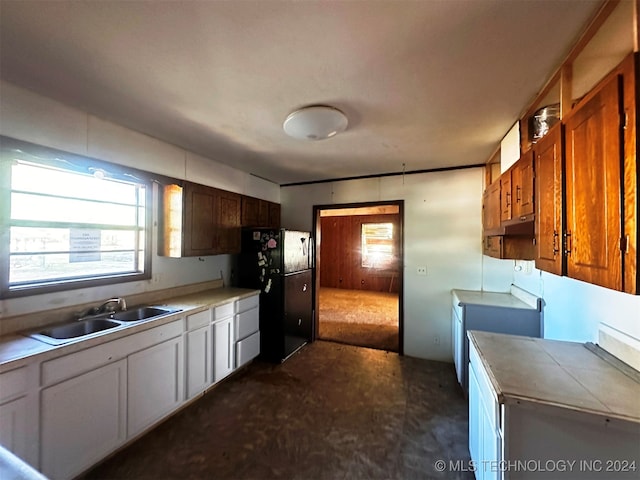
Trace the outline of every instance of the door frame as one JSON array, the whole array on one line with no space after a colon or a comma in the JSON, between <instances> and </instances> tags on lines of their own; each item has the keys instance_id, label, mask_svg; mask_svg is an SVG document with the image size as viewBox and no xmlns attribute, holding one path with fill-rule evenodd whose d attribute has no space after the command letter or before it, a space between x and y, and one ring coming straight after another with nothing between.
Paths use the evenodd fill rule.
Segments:
<instances>
[{"instance_id":1,"label":"door frame","mask_svg":"<svg viewBox=\"0 0 640 480\"><path fill-rule=\"evenodd\" d=\"M404 355L404 310L403 306L404 292L404 204L404 200L392 200L386 201L321 205L313 205L313 219L312 223L313 227L312 235L314 240L314 262L313 283L314 313L313 318L312 341L315 341L318 337L319 325L319 296L321 261L320 255L321 239L321 221L320 212L323 210L329 210L351 208L361 208L381 206L398 206L399 224L399 229L398 276L398 339L399 355Z\"/></svg>"}]
</instances>

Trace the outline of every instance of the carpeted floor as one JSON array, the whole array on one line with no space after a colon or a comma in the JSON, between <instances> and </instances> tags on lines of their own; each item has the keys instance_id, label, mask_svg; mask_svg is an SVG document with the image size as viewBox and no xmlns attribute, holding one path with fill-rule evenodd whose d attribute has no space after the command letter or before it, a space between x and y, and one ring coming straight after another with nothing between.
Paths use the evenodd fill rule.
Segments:
<instances>
[{"instance_id":1,"label":"carpeted floor","mask_svg":"<svg viewBox=\"0 0 640 480\"><path fill-rule=\"evenodd\" d=\"M398 294L382 292L376 292L327 288L323 287L319 291L319 339L395 352L399 352Z\"/></svg>"},{"instance_id":2,"label":"carpeted floor","mask_svg":"<svg viewBox=\"0 0 640 480\"><path fill-rule=\"evenodd\" d=\"M281 365L255 361L134 443L81 477L85 479L126 480L164 480L181 479L254 480L424 479L473 480L473 473L454 465L469 465L467 404L457 383L453 364L421 360L381 351L318 341L307 346Z\"/></svg>"}]
</instances>

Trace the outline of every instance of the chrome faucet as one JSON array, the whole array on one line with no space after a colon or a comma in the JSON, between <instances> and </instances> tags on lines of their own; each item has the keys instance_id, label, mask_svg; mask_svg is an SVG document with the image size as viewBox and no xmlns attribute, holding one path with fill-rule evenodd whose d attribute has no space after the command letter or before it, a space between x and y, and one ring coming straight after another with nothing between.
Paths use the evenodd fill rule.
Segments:
<instances>
[{"instance_id":1,"label":"chrome faucet","mask_svg":"<svg viewBox=\"0 0 640 480\"><path fill-rule=\"evenodd\" d=\"M106 301L101 305L97 309L96 314L105 313L109 311L113 312L116 309L112 308L108 308L108 305L115 302L119 306L121 311L125 311L127 308L125 299L122 297L118 297L116 298L112 298Z\"/></svg>"},{"instance_id":2,"label":"chrome faucet","mask_svg":"<svg viewBox=\"0 0 640 480\"><path fill-rule=\"evenodd\" d=\"M110 304L115 302L119 306L121 311L125 311L127 308L125 299L122 297L118 297L109 299L99 306L90 308L84 313L77 314L76 318L79 320L83 320L87 318L92 316L101 315L108 312L115 312L115 307L109 307Z\"/></svg>"}]
</instances>

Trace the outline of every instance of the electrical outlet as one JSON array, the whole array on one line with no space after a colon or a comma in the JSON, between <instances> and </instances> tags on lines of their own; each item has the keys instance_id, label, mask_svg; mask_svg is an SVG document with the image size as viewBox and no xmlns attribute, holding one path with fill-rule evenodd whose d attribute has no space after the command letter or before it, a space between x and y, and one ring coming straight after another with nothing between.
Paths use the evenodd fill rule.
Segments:
<instances>
[{"instance_id":1,"label":"electrical outlet","mask_svg":"<svg viewBox=\"0 0 640 480\"><path fill-rule=\"evenodd\" d=\"M418 267L417 268L417 275L426 276L427 274L427 267L425 266L420 266Z\"/></svg>"},{"instance_id":2,"label":"electrical outlet","mask_svg":"<svg viewBox=\"0 0 640 480\"><path fill-rule=\"evenodd\" d=\"M439 336L434 336L434 339L433 337L434 344L438 345L440 344L440 340Z\"/></svg>"}]
</instances>

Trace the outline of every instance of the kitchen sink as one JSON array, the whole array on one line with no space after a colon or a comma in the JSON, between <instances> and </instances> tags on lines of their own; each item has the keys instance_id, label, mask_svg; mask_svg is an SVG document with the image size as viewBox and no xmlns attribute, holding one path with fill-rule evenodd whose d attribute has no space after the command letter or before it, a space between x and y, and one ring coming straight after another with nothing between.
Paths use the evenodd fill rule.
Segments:
<instances>
[{"instance_id":1,"label":"kitchen sink","mask_svg":"<svg viewBox=\"0 0 640 480\"><path fill-rule=\"evenodd\" d=\"M31 337L49 344L57 345L79 337L83 337L121 326L121 323L113 320L102 318L71 322L57 326L52 327L29 335Z\"/></svg>"},{"instance_id":2,"label":"kitchen sink","mask_svg":"<svg viewBox=\"0 0 640 480\"><path fill-rule=\"evenodd\" d=\"M55 326L36 332L25 334L28 336L37 340L53 345L59 345L83 337L93 336L107 330L126 325L126 324L145 320L149 320L181 311L181 309L153 306L142 306L129 310L100 314Z\"/></svg>"},{"instance_id":3,"label":"kitchen sink","mask_svg":"<svg viewBox=\"0 0 640 480\"><path fill-rule=\"evenodd\" d=\"M134 309L118 312L110 315L110 318L122 322L132 322L150 319L156 317L173 313L180 311L179 309L175 309L160 307L143 306Z\"/></svg>"}]
</instances>

